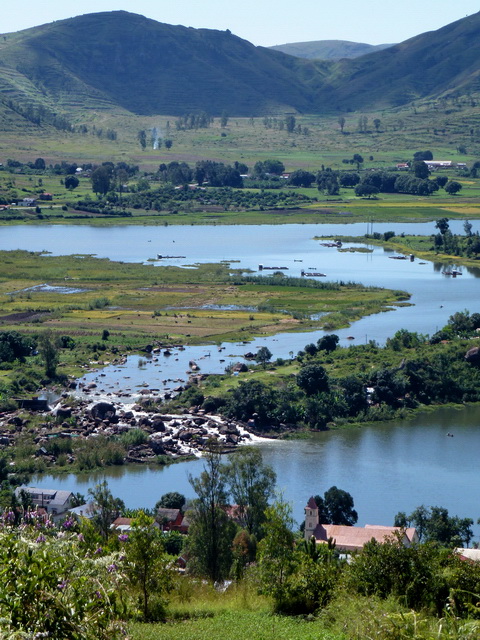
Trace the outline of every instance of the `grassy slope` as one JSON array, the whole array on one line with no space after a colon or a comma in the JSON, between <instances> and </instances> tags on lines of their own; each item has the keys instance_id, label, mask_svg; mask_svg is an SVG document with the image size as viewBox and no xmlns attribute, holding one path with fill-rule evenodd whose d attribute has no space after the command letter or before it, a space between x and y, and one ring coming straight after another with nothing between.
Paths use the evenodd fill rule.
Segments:
<instances>
[{"instance_id":1,"label":"grassy slope","mask_svg":"<svg viewBox=\"0 0 480 640\"><path fill-rule=\"evenodd\" d=\"M62 110L70 112L79 108L102 109L114 105L138 114L167 113L184 114L186 107L190 111L204 110L217 116L225 109L238 115L256 114L284 107L306 111L313 109L310 94L301 74L314 72L315 64L253 45L227 32L167 25L124 11L114 11L80 16L9 35L0 48L0 59L6 69L1 75L5 84L4 90L16 93L17 97L35 98L35 87L42 90L47 99L54 100Z\"/></svg>"},{"instance_id":2,"label":"grassy slope","mask_svg":"<svg viewBox=\"0 0 480 640\"><path fill-rule=\"evenodd\" d=\"M303 58L311 59L336 60L343 58L354 58L392 46L391 44L374 45L340 40L322 40L317 41L290 43L268 47L271 49L283 52L287 54Z\"/></svg>"},{"instance_id":3,"label":"grassy slope","mask_svg":"<svg viewBox=\"0 0 480 640\"><path fill-rule=\"evenodd\" d=\"M378 53L373 53L354 60L343 60L338 63L329 79L329 87L319 87L319 95L321 99L331 95L340 108L366 108L370 105L396 105L405 104L426 96L447 94L451 92L463 93L478 90L478 55L476 51L480 26L480 12L450 24L438 30L422 34Z\"/></svg>"},{"instance_id":4,"label":"grassy slope","mask_svg":"<svg viewBox=\"0 0 480 640\"><path fill-rule=\"evenodd\" d=\"M54 111L59 109L74 116L80 108L98 112L113 107L139 114L171 113L181 115L186 111L204 110L218 116L225 110L237 117L289 111L301 113L344 113L352 110L406 104L418 99L453 92L460 95L478 91L478 58L480 14L475 14L436 31L422 34L403 43L350 60L344 59L336 63L303 59L265 48L254 46L228 32L167 25L124 11L115 11L80 16L5 36L0 45L0 95L19 104L39 103Z\"/></svg>"}]
</instances>

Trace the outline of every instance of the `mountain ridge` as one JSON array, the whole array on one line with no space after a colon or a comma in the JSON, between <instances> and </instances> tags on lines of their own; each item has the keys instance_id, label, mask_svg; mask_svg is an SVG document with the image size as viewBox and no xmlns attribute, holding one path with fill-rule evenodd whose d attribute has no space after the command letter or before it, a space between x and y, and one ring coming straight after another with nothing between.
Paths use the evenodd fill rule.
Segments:
<instances>
[{"instance_id":1,"label":"mountain ridge","mask_svg":"<svg viewBox=\"0 0 480 640\"><path fill-rule=\"evenodd\" d=\"M371 44L340 40L321 40L317 41L312 41L288 43L269 47L269 49L282 52L287 54L306 59L339 60L343 58L355 58L375 51L379 51L395 45L391 44L370 45Z\"/></svg>"},{"instance_id":2,"label":"mountain ridge","mask_svg":"<svg viewBox=\"0 0 480 640\"><path fill-rule=\"evenodd\" d=\"M46 109L55 114L60 112L74 119L85 111L121 110L138 115L182 115L186 113L204 111L213 116L226 112L232 116L258 116L282 113L340 113L362 109L375 109L403 105L422 98L442 96L447 93L480 91L480 12L437 30L418 35L402 43L352 59L330 60L313 60L295 57L266 47L257 47L230 32L164 24L127 11L111 11L79 16L0 36L0 99L4 107L18 111Z\"/></svg>"}]
</instances>

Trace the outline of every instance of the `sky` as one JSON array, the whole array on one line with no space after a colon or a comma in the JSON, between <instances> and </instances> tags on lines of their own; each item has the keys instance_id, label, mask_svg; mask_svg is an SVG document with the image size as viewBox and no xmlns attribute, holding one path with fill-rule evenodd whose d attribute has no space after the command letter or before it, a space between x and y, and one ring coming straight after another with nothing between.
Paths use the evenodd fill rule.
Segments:
<instances>
[{"instance_id":1,"label":"sky","mask_svg":"<svg viewBox=\"0 0 480 640\"><path fill-rule=\"evenodd\" d=\"M347 40L372 44L397 43L419 34L433 30L477 12L480 8L478 0L463 0L458 4L449 0L348 0L340 2L313 0L304 0L298 4L289 0L204 0L162 0L85 0L68 3L57 0L18 0L11 2L4 1L5 5L0 12L0 33L8 33L82 14L106 11L124 10L140 14L157 21L175 25L180 24L188 27L227 30L257 45L268 46L287 43L320 40Z\"/></svg>"}]
</instances>

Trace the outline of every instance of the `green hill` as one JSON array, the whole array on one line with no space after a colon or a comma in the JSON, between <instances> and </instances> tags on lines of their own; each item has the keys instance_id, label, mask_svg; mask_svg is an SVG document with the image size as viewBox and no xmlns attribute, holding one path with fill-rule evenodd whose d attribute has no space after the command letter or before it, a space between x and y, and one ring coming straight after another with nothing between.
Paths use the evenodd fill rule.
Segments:
<instances>
[{"instance_id":1,"label":"green hill","mask_svg":"<svg viewBox=\"0 0 480 640\"><path fill-rule=\"evenodd\" d=\"M227 32L167 25L128 12L116 11L81 16L8 35L0 47L1 89L3 96L24 100L40 100L68 111L74 108L90 108L101 109L119 107L137 114L159 114L181 115L187 112L203 110L217 116L224 110L236 115L258 115L280 110L315 111L311 93L305 85L304 77L319 72L312 63L253 45Z\"/></svg>"},{"instance_id":2,"label":"green hill","mask_svg":"<svg viewBox=\"0 0 480 640\"><path fill-rule=\"evenodd\" d=\"M0 124L25 119L32 123L52 123L58 128L68 128L70 122L103 112L143 115L174 115L203 111L215 117L226 111L231 116L260 116L279 113L332 113L403 105L417 99L455 93L464 95L479 90L480 56L480 12L438 30L423 34L397 45L353 59L335 61L307 60L255 45L227 32L163 24L123 10L86 15L0 36Z\"/></svg>"},{"instance_id":3,"label":"green hill","mask_svg":"<svg viewBox=\"0 0 480 640\"><path fill-rule=\"evenodd\" d=\"M343 60L334 64L327 83L320 87L317 96L320 100L331 99L340 110L404 105L420 98L431 97L453 94L463 95L479 91L480 57L480 12L434 31L425 33L377 53L372 53L353 60Z\"/></svg>"},{"instance_id":4,"label":"green hill","mask_svg":"<svg viewBox=\"0 0 480 640\"><path fill-rule=\"evenodd\" d=\"M387 48L394 45L389 44L373 45L348 41L338 40L320 40L322 41L299 42L272 46L270 49L298 57L309 59L334 60L339 60L343 58L354 58Z\"/></svg>"}]
</instances>

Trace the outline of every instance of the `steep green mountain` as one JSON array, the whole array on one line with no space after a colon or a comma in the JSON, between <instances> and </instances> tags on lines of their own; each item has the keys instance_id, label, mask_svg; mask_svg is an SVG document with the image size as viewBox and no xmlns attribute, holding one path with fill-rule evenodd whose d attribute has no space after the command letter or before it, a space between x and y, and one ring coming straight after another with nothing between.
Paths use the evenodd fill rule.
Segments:
<instances>
[{"instance_id":1,"label":"steep green mountain","mask_svg":"<svg viewBox=\"0 0 480 640\"><path fill-rule=\"evenodd\" d=\"M79 16L11 34L0 35L0 123L26 120L31 123L49 123L59 128L68 128L69 122L83 120L87 112L92 117L102 111L143 115L164 114L173 116L202 111L218 117L225 110L231 116L258 116L284 112L329 113L403 105L417 99L452 94L467 94L480 90L480 13L385 49L355 58L336 61L308 60L254 45L227 32L163 24L122 10Z\"/></svg>"},{"instance_id":2,"label":"steep green mountain","mask_svg":"<svg viewBox=\"0 0 480 640\"><path fill-rule=\"evenodd\" d=\"M73 108L109 108L117 106L137 114L159 114L181 115L187 112L203 110L217 116L224 110L236 115L257 115L280 110L315 111L311 93L303 78L319 74L318 65L259 47L226 32L167 25L122 10L82 16L45 25L0 38L0 69L2 94L15 100L40 99L68 111Z\"/></svg>"},{"instance_id":3,"label":"steep green mountain","mask_svg":"<svg viewBox=\"0 0 480 640\"><path fill-rule=\"evenodd\" d=\"M389 44L373 45L348 41L338 40L322 40L320 41L300 42L271 46L270 49L278 51L301 58L311 59L332 60L339 60L343 58L354 58L387 48L394 45Z\"/></svg>"},{"instance_id":4,"label":"steep green mountain","mask_svg":"<svg viewBox=\"0 0 480 640\"><path fill-rule=\"evenodd\" d=\"M353 60L341 60L333 65L327 82L318 89L317 98L322 101L331 100L337 109L364 109L403 105L420 98L440 96L446 94L467 94L480 91L480 12L434 31L425 33L379 52L369 54Z\"/></svg>"}]
</instances>

